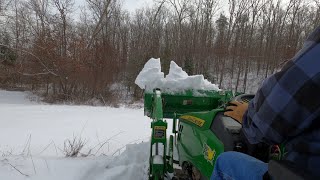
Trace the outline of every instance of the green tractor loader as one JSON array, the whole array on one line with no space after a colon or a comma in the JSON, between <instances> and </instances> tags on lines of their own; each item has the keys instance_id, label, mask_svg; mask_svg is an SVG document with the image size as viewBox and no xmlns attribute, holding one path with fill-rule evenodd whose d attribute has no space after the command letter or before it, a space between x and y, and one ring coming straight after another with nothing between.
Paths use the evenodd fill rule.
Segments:
<instances>
[{"instance_id":1,"label":"green tractor loader","mask_svg":"<svg viewBox=\"0 0 320 180\"><path fill-rule=\"evenodd\" d=\"M151 125L152 131L149 164L149 179L155 180L168 179L189 179L193 180L206 179L210 179L214 166L216 160L219 154L226 151L237 151L245 153L267 162L270 158L275 159L280 159L281 151L273 152L271 147L265 144L250 145L242 138L241 129L241 124L229 117L223 115L224 109L226 105L230 100L243 101L249 101L255 96L244 94L234 97L232 91L197 91L191 90L178 93L162 93L160 89L154 89L154 92L145 92L144 97L144 114L152 119ZM169 138L169 142L167 142L167 124L166 119L173 119L173 125L172 134ZM178 153L178 157L173 157L174 147L176 147ZM178 164L181 169L175 168L174 164Z\"/></svg>"}]
</instances>

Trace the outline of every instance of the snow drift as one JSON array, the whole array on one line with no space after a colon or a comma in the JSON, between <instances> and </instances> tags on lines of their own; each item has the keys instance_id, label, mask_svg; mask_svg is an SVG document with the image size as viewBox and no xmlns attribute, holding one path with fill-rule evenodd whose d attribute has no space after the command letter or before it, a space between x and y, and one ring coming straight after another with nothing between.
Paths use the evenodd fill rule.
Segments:
<instances>
[{"instance_id":1,"label":"snow drift","mask_svg":"<svg viewBox=\"0 0 320 180\"><path fill-rule=\"evenodd\" d=\"M6 156L2 156L0 159L0 179L7 180L99 180L103 179L110 180L127 180L131 179L138 180L143 180L148 179L148 157L150 143L146 142L144 143L127 145L125 151L119 156L114 157L110 156L96 156L84 157L70 158L27 156L12 156L14 155Z\"/></svg>"}]
</instances>

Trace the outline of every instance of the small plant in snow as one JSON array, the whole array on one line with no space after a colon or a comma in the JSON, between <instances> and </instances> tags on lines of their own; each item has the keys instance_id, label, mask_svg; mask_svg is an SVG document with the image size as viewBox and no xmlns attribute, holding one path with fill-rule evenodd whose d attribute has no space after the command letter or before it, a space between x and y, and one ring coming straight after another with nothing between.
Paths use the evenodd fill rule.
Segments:
<instances>
[{"instance_id":1,"label":"small plant in snow","mask_svg":"<svg viewBox=\"0 0 320 180\"><path fill-rule=\"evenodd\" d=\"M66 157L77 157L80 153L80 152L86 143L83 139L75 137L74 136L72 140L69 139L65 140L64 144L64 148L63 151Z\"/></svg>"}]
</instances>

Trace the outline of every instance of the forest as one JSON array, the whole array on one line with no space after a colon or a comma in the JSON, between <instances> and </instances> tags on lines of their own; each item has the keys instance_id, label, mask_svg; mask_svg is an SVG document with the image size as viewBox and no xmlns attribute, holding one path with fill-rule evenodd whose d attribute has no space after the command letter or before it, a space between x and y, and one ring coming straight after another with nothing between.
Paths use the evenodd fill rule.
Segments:
<instances>
[{"instance_id":1,"label":"forest","mask_svg":"<svg viewBox=\"0 0 320 180\"><path fill-rule=\"evenodd\" d=\"M239 92L248 92L253 80L258 77L265 78L278 70L298 52L308 35L320 24L320 1L316 0L154 0L153 5L149 7L142 7L131 13L123 7L123 2L118 0L86 0L85 5L76 12L77 7L73 0L0 0L0 89L25 89L39 94L49 103L68 101L82 103L92 99L100 100L104 104L113 103L124 97L131 99L141 99L143 92L133 82L143 66L150 58L161 58L163 70L168 72L170 61L173 60L189 74L203 74L207 79L216 84L222 89L229 89Z\"/></svg>"}]
</instances>

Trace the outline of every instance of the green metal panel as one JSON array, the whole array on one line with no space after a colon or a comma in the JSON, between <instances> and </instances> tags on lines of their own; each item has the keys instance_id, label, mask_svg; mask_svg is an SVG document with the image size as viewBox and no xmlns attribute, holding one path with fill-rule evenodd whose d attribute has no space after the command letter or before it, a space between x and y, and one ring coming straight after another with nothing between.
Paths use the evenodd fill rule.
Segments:
<instances>
[{"instance_id":1,"label":"green metal panel","mask_svg":"<svg viewBox=\"0 0 320 180\"><path fill-rule=\"evenodd\" d=\"M200 128L199 124L183 119L184 115L180 116L179 121L179 129L177 141L177 147L179 155L179 159L180 163L189 162L198 169L209 179L213 170L214 164L218 155L224 152L224 147L222 143L213 133L210 129L211 124L213 120L217 113L221 111L220 109L207 112L195 113L189 113L188 115L198 118L205 121L205 122Z\"/></svg>"},{"instance_id":2,"label":"green metal panel","mask_svg":"<svg viewBox=\"0 0 320 180\"><path fill-rule=\"evenodd\" d=\"M162 100L163 114L163 118L173 118L175 113L181 114L190 112L209 111L215 108L219 107L229 100L232 96L232 91L194 91L190 90L182 93L169 94L169 93L161 93ZM144 110L145 114L149 117L153 117L153 105L152 103L153 93L146 92L144 95Z\"/></svg>"},{"instance_id":3,"label":"green metal panel","mask_svg":"<svg viewBox=\"0 0 320 180\"><path fill-rule=\"evenodd\" d=\"M153 92L151 99L152 109L152 117L150 117L154 120L151 122L152 133L151 138L151 144L149 162L149 179L153 179L155 180L159 179L163 179L163 175L164 175L167 167L166 154L166 150L167 140L166 136L167 124L163 119L163 112L162 103L161 92L158 90L154 90L154 94ZM154 157L156 156L161 156L162 160L162 163L154 162ZM159 152L157 145L163 144L163 148L162 152ZM153 154L153 145L156 145L156 150L156 154Z\"/></svg>"}]
</instances>

